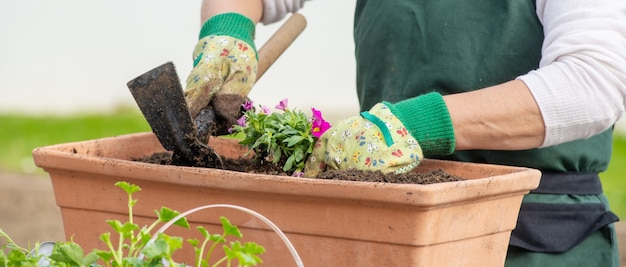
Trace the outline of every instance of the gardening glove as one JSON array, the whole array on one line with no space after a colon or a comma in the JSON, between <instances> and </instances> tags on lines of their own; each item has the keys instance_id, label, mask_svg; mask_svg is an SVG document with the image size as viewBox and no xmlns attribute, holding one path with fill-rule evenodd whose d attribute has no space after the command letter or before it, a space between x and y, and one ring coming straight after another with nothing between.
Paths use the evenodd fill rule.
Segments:
<instances>
[{"instance_id":1,"label":"gardening glove","mask_svg":"<svg viewBox=\"0 0 626 267\"><path fill-rule=\"evenodd\" d=\"M192 118L196 119L199 135L203 134L203 127L210 127L202 124L217 123L217 128L226 130L232 126L241 115L240 109L256 79L257 65L257 52L254 45L255 22L244 16L236 13L226 13L214 16L204 23L199 35L199 40L193 52L193 68L187 79L185 92L185 96ZM207 108L208 115L198 119L201 110Z\"/></svg>"},{"instance_id":2,"label":"gardening glove","mask_svg":"<svg viewBox=\"0 0 626 267\"><path fill-rule=\"evenodd\" d=\"M378 103L370 110L342 121L325 132L318 140L312 153L306 161L304 177L316 177L327 169L353 169L399 173L406 173L418 166L424 155L444 155L451 154L454 150L454 133L449 113L441 95L437 93L432 93L413 98L393 104L386 102Z\"/></svg>"}]
</instances>

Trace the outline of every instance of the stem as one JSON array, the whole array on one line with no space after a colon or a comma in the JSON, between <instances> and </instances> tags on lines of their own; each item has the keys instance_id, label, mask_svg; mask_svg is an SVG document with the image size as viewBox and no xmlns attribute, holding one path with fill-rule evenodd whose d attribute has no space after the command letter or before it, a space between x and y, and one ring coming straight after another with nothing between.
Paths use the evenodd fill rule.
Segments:
<instances>
[{"instance_id":1,"label":"stem","mask_svg":"<svg viewBox=\"0 0 626 267\"><path fill-rule=\"evenodd\" d=\"M109 249L112 253L115 261L118 265L121 265L122 261L120 257L119 259L119 254L118 256L116 252L115 254L115 250L111 242L110 241L110 237L107 243L106 241L106 244Z\"/></svg>"},{"instance_id":2,"label":"stem","mask_svg":"<svg viewBox=\"0 0 626 267\"><path fill-rule=\"evenodd\" d=\"M122 246L123 248L123 242L124 238L122 233L120 233L119 236L118 246L118 250L117 253L113 253L119 255L119 259L118 262L121 267L123 256L123 251ZM116 258L118 258L117 256Z\"/></svg>"},{"instance_id":3,"label":"stem","mask_svg":"<svg viewBox=\"0 0 626 267\"><path fill-rule=\"evenodd\" d=\"M215 248L216 248L218 244L217 242L213 242L213 243L209 249L209 251L207 253L207 263L208 263L211 256Z\"/></svg>"},{"instance_id":4,"label":"stem","mask_svg":"<svg viewBox=\"0 0 626 267\"><path fill-rule=\"evenodd\" d=\"M28 252L28 249L23 248L18 245L11 239L7 233L5 233L1 228L0 231L0 236L4 237L8 243L16 249L18 249L24 252Z\"/></svg>"},{"instance_id":5,"label":"stem","mask_svg":"<svg viewBox=\"0 0 626 267\"><path fill-rule=\"evenodd\" d=\"M219 260L213 265L211 266L213 267L220 266L218 265L227 260L227 257L226 256L224 257ZM228 262L228 267L230 264L230 262Z\"/></svg>"},{"instance_id":6,"label":"stem","mask_svg":"<svg viewBox=\"0 0 626 267\"><path fill-rule=\"evenodd\" d=\"M132 198L132 194L128 194L128 202L129 218L129 223L133 224L133 209Z\"/></svg>"},{"instance_id":7,"label":"stem","mask_svg":"<svg viewBox=\"0 0 626 267\"><path fill-rule=\"evenodd\" d=\"M132 241L131 250L129 250L129 255L133 257L138 257L140 254L143 247L136 247L139 242L143 241L142 239L138 238L133 242ZM159 223L159 220L156 220L147 228L145 230L146 233L150 233L155 226ZM141 229L140 232L141 234Z\"/></svg>"},{"instance_id":8,"label":"stem","mask_svg":"<svg viewBox=\"0 0 626 267\"><path fill-rule=\"evenodd\" d=\"M133 208L134 204L133 203L132 195L130 192L128 195L128 203L129 219L129 223L133 225ZM133 231L131 231L130 234L131 237L129 249L129 255L133 252L135 247L136 243L137 240L133 240L135 236ZM122 247L123 243L122 236L120 236L120 241L119 246L120 244L119 251L119 252L122 257Z\"/></svg>"},{"instance_id":9,"label":"stem","mask_svg":"<svg viewBox=\"0 0 626 267\"><path fill-rule=\"evenodd\" d=\"M206 238L205 238L201 246L200 247L200 252L198 253L197 260L196 265L197 263L197 267L201 267L202 257L203 259L203 253L207 243L210 241L208 237ZM208 255L210 256L210 252ZM208 259L207 257L207 261L208 263Z\"/></svg>"}]
</instances>

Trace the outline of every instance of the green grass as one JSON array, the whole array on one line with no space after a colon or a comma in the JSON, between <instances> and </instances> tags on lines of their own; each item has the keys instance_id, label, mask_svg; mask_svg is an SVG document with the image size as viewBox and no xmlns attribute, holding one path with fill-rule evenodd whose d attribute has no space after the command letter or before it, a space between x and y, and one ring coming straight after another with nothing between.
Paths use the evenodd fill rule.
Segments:
<instances>
[{"instance_id":1,"label":"green grass","mask_svg":"<svg viewBox=\"0 0 626 267\"><path fill-rule=\"evenodd\" d=\"M111 114L90 114L67 116L31 116L15 114L0 114L0 171L4 171L20 173L38 173L44 175L43 171L34 165L31 154L34 148L48 145L107 137L130 133L150 131L150 127L138 110L128 109L121 109ZM605 192L611 202L612 210L620 216L626 218L626 136L616 135L614 144L613 157L607 172L601 174Z\"/></svg>"},{"instance_id":2,"label":"green grass","mask_svg":"<svg viewBox=\"0 0 626 267\"><path fill-rule=\"evenodd\" d=\"M43 173L43 171L34 165L31 153L34 148L55 144L93 139L131 133L150 131L150 127L140 112L136 110L126 109L120 109L111 114L87 114L68 116L32 116L16 114L0 114L0 171L27 173Z\"/></svg>"}]
</instances>

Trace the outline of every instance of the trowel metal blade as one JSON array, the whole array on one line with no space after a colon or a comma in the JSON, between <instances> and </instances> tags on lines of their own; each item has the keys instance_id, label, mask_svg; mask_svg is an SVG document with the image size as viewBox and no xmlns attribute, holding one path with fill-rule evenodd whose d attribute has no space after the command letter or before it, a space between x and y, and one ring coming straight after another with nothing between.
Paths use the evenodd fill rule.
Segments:
<instances>
[{"instance_id":1,"label":"trowel metal blade","mask_svg":"<svg viewBox=\"0 0 626 267\"><path fill-rule=\"evenodd\" d=\"M174 66L172 62L167 62L128 82L128 86L134 98L153 131L164 148L175 153L181 153L184 158L191 159L194 154L190 149L189 140L196 138L196 131L187 106L179 79Z\"/></svg>"}]
</instances>

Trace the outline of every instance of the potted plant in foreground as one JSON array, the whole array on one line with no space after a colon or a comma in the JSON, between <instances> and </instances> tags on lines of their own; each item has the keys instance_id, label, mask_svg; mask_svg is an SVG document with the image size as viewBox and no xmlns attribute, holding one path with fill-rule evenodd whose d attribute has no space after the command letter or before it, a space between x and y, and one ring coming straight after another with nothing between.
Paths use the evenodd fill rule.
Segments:
<instances>
[{"instance_id":1,"label":"potted plant in foreground","mask_svg":"<svg viewBox=\"0 0 626 267\"><path fill-rule=\"evenodd\" d=\"M138 133L114 137L55 145L34 149L33 154L36 165L48 172L51 178L57 203L61 210L66 236L86 246L104 249L97 235L109 227L104 220L128 217L127 211L119 208L125 196L111 189L113 182L122 180L141 186L144 190L136 193L144 204L133 211L137 224L147 224L155 218L152 210L164 204L175 210L184 210L212 203L226 203L250 208L272 220L288 236L306 266L503 266L511 231L515 226L523 195L539 185L540 171L527 168L424 159L414 171L420 173L438 169L467 180L425 185L343 181L238 172L218 169L151 164L132 160L165 151L153 133ZM254 241L266 249L263 260L267 266L293 266L295 260L286 251L285 244L259 220L235 210L217 209L187 216L190 223L201 225L211 232L218 232L221 227L220 216L225 216L247 233L243 241ZM248 154L248 149L233 138L211 138L209 144L222 157L237 158ZM182 249L180 256L182 261L191 262L194 258L194 251ZM188 233L179 229L170 229L172 235L192 238ZM297 175L299 155L291 164ZM263 156L265 160L274 161L277 154ZM306 127L314 128L310 120Z\"/></svg>"},{"instance_id":2,"label":"potted plant in foreground","mask_svg":"<svg viewBox=\"0 0 626 267\"><path fill-rule=\"evenodd\" d=\"M222 233L211 233L202 226L196 227L203 239L187 239L195 252L194 262L177 262L174 253L183 247L184 241L182 237L166 235L165 230L174 225L189 229L190 224L185 217L189 214L211 208L223 207L242 211L256 217L266 223L282 239L293 256L297 266L303 266L300 258L288 239L270 220L259 214L246 208L232 205L213 204L195 208L182 213L163 207L155 211L156 219L153 223L141 226L134 222L133 209L138 200L133 198L133 194L141 190L139 186L122 181L115 184L128 194L128 221L110 220L106 221L114 231L113 236L109 231L98 236L107 249L103 250L85 248L72 240L68 241L36 243L34 248L24 248L13 242L9 235L0 229L0 238L6 239L7 243L0 248L0 266L32 266L51 267L74 266L109 266L132 267L155 266L191 266L195 267L208 266L255 266L263 262L260 256L266 249L254 242L228 241L232 238L242 238L243 236L239 229L223 216L219 218L223 229ZM212 257L221 245L223 255L219 258Z\"/></svg>"}]
</instances>

